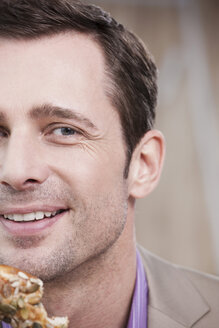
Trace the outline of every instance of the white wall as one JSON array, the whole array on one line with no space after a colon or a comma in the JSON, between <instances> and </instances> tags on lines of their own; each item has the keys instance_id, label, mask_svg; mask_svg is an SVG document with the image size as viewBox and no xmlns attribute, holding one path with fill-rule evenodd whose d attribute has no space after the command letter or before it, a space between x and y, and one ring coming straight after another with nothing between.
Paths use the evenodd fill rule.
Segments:
<instances>
[{"instance_id":1,"label":"white wall","mask_svg":"<svg viewBox=\"0 0 219 328\"><path fill-rule=\"evenodd\" d=\"M136 224L137 236L140 243L157 254L171 261L205 271L219 274L219 240L217 236L219 231L219 202L218 198L219 190L219 109L219 95L218 91L219 79L218 38L219 24L218 20L219 2L206 0L200 1L145 1L143 5L115 3L105 1L98 1L118 19L135 32L144 40L155 57L160 72L159 81L160 92L157 114L157 128L161 129L166 136L167 148L166 161L162 178L160 184L155 192L146 199L139 201L137 207Z\"/></svg>"}]
</instances>

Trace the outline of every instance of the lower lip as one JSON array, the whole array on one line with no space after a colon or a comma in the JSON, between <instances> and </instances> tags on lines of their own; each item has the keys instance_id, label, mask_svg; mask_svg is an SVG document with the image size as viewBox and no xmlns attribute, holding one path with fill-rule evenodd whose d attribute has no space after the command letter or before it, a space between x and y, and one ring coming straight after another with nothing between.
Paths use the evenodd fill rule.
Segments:
<instances>
[{"instance_id":1,"label":"lower lip","mask_svg":"<svg viewBox=\"0 0 219 328\"><path fill-rule=\"evenodd\" d=\"M66 211L63 212L51 218L47 218L30 222L18 222L7 219L5 219L2 217L0 217L0 222L8 233L15 236L28 236L37 234L52 226L68 212Z\"/></svg>"}]
</instances>

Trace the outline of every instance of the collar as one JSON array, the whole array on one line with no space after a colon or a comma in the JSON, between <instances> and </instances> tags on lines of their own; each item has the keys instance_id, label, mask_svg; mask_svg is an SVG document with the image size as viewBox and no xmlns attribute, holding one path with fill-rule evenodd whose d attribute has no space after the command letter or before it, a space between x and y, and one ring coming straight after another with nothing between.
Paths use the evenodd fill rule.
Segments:
<instances>
[{"instance_id":1,"label":"collar","mask_svg":"<svg viewBox=\"0 0 219 328\"><path fill-rule=\"evenodd\" d=\"M149 328L160 327L172 327L176 328L181 327L190 327L203 316L210 311L210 307L189 279L177 266L171 265L167 262L153 255L138 245L139 252L142 256L143 262L147 277L149 289L149 324ZM162 325L157 324L165 321L166 324ZM152 322L156 322L155 326Z\"/></svg>"}]
</instances>

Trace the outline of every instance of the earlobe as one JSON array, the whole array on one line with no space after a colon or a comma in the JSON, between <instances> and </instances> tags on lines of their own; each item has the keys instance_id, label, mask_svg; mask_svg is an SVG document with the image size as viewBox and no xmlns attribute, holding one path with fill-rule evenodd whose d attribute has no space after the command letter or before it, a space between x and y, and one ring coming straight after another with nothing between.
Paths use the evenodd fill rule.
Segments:
<instances>
[{"instance_id":1,"label":"earlobe","mask_svg":"<svg viewBox=\"0 0 219 328\"><path fill-rule=\"evenodd\" d=\"M137 145L132 157L130 168L129 177L129 195L135 198L142 198L148 195L156 186L159 180L163 164L164 159L165 147L165 143L164 138L161 132L157 130L151 130L145 134L138 145Z\"/></svg>"}]
</instances>

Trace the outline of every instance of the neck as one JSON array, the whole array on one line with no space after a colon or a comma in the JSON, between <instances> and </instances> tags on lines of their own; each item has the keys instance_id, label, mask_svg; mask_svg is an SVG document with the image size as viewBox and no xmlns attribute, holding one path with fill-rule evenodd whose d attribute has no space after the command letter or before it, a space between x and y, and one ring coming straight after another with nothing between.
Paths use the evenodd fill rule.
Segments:
<instances>
[{"instance_id":1,"label":"neck","mask_svg":"<svg viewBox=\"0 0 219 328\"><path fill-rule=\"evenodd\" d=\"M106 327L111 328L122 328L126 327L130 309L135 282L136 270L136 251L134 238L127 238L126 233L105 253L96 258L85 263L73 271L55 281L49 282L45 284L44 303L49 315L64 316L68 316L70 323L69 328L89 328L93 327L98 328Z\"/></svg>"}]
</instances>

